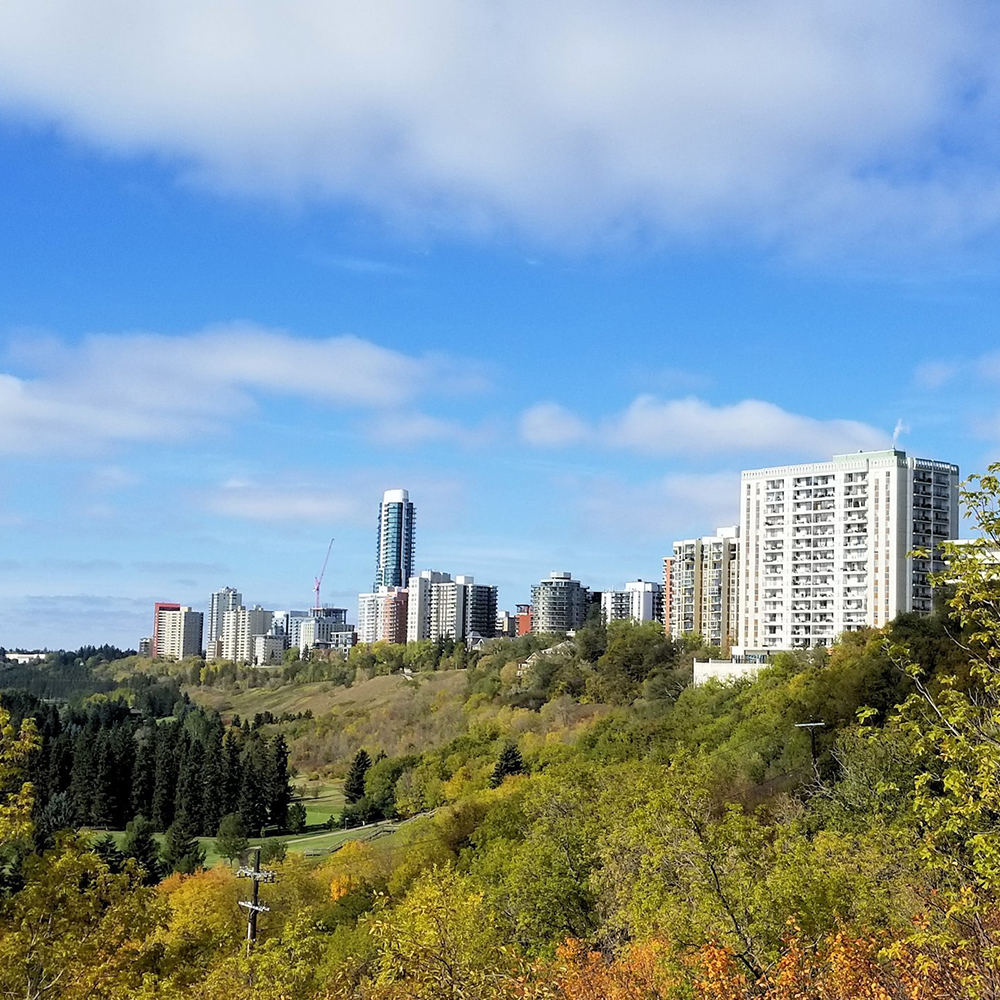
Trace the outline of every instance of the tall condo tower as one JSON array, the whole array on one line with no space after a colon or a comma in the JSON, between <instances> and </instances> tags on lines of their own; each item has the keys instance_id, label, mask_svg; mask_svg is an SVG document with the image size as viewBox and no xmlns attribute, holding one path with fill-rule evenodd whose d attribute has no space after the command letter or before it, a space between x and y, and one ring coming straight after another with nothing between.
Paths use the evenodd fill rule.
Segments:
<instances>
[{"instance_id":1,"label":"tall condo tower","mask_svg":"<svg viewBox=\"0 0 1000 1000\"><path fill-rule=\"evenodd\" d=\"M234 610L242 605L242 596L235 588L226 587L211 594L209 604L208 630L206 640L209 646L221 637L223 619L226 612Z\"/></svg>"},{"instance_id":2,"label":"tall condo tower","mask_svg":"<svg viewBox=\"0 0 1000 1000\"><path fill-rule=\"evenodd\" d=\"M932 597L928 574L945 568L940 544L958 535L958 466L945 462L910 457L896 449L834 456L832 461L752 470L742 472L738 617L739 646L746 652L832 644L838 633L868 626L881 627L903 612L931 613Z\"/></svg>"},{"instance_id":3,"label":"tall condo tower","mask_svg":"<svg viewBox=\"0 0 1000 1000\"><path fill-rule=\"evenodd\" d=\"M406 489L385 490L379 509L376 572L372 590L377 592L380 587L405 587L413 571L414 555L414 541L415 509Z\"/></svg>"}]
</instances>

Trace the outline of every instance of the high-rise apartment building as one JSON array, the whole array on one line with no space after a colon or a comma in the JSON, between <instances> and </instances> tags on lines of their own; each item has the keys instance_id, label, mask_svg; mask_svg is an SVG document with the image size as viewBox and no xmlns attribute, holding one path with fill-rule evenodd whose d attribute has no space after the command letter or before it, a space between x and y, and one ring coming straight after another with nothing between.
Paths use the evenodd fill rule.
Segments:
<instances>
[{"instance_id":1,"label":"high-rise apartment building","mask_svg":"<svg viewBox=\"0 0 1000 1000\"><path fill-rule=\"evenodd\" d=\"M958 467L949 463L908 457L904 451L893 449L833 456L832 461L743 471L740 496L739 647L744 652L831 644L838 633L868 626L881 627L902 612L930 613L933 606L928 574L945 568L938 546L958 534ZM929 557L908 555L915 549L928 549Z\"/></svg>"},{"instance_id":2,"label":"high-rise apartment building","mask_svg":"<svg viewBox=\"0 0 1000 1000\"><path fill-rule=\"evenodd\" d=\"M225 612L235 609L243 605L242 596L234 587L225 587L210 594L206 642L210 648L221 636L222 623Z\"/></svg>"},{"instance_id":3,"label":"high-rise apartment building","mask_svg":"<svg viewBox=\"0 0 1000 1000\"><path fill-rule=\"evenodd\" d=\"M669 632L676 637L699 634L709 646L730 647L736 642L737 632L739 589L738 585L739 527L719 527L714 535L682 540L674 543L669 569L671 593L669 616Z\"/></svg>"},{"instance_id":4,"label":"high-rise apartment building","mask_svg":"<svg viewBox=\"0 0 1000 1000\"><path fill-rule=\"evenodd\" d=\"M405 643L407 639L407 624L408 592L407 588L381 587L374 592L359 594L358 625L358 641L366 643L381 641L396 643Z\"/></svg>"},{"instance_id":5,"label":"high-rise apartment building","mask_svg":"<svg viewBox=\"0 0 1000 1000\"><path fill-rule=\"evenodd\" d=\"M450 574L436 571L423 571L409 579L408 591L407 640L412 641L445 638L463 640L473 636L488 638L496 635L497 587L489 585L477 584L472 576L458 575L453 580Z\"/></svg>"},{"instance_id":6,"label":"high-rise apartment building","mask_svg":"<svg viewBox=\"0 0 1000 1000\"><path fill-rule=\"evenodd\" d=\"M154 619L150 650L152 656L157 657L163 655L160 650L161 642L160 638L166 627L166 613L180 611L181 605L169 602L155 602L154 607Z\"/></svg>"},{"instance_id":7,"label":"high-rise apartment building","mask_svg":"<svg viewBox=\"0 0 1000 1000\"><path fill-rule=\"evenodd\" d=\"M357 642L357 634L353 626L346 622L346 609L328 608L316 609L307 617L300 622L298 632L298 644L301 655L307 649L337 649L347 652Z\"/></svg>"},{"instance_id":8,"label":"high-rise apartment building","mask_svg":"<svg viewBox=\"0 0 1000 1000\"><path fill-rule=\"evenodd\" d=\"M188 607L161 602L156 605L154 633L151 643L152 655L167 659L179 660L187 656L198 656L202 653L203 614Z\"/></svg>"},{"instance_id":9,"label":"high-rise apartment building","mask_svg":"<svg viewBox=\"0 0 1000 1000\"><path fill-rule=\"evenodd\" d=\"M415 507L409 499L407 489L386 490L379 508L376 573L372 591L377 592L380 587L405 587L413 571L414 551Z\"/></svg>"},{"instance_id":10,"label":"high-rise apartment building","mask_svg":"<svg viewBox=\"0 0 1000 1000\"><path fill-rule=\"evenodd\" d=\"M664 616L663 589L659 583L638 580L626 583L625 588L621 590L606 590L601 593L601 608L605 622L617 620L631 620L635 622L656 621L662 624Z\"/></svg>"},{"instance_id":11,"label":"high-rise apartment building","mask_svg":"<svg viewBox=\"0 0 1000 1000\"><path fill-rule=\"evenodd\" d=\"M255 637L267 635L272 625L273 613L257 605L250 609L241 606L227 611L223 614L221 628L221 654L223 659L239 662L249 663L253 662Z\"/></svg>"},{"instance_id":12,"label":"high-rise apartment building","mask_svg":"<svg viewBox=\"0 0 1000 1000\"><path fill-rule=\"evenodd\" d=\"M586 619L590 604L589 590L571 577L570 572L552 572L549 577L532 587L532 631L537 633L570 631L581 627Z\"/></svg>"}]
</instances>

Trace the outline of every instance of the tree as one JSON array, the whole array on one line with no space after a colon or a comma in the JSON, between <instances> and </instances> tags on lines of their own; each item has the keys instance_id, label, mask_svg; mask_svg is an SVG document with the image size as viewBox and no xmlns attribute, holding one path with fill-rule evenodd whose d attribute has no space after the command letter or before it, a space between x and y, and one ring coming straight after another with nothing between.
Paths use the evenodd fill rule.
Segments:
<instances>
[{"instance_id":1,"label":"tree","mask_svg":"<svg viewBox=\"0 0 1000 1000\"><path fill-rule=\"evenodd\" d=\"M265 841L261 847L260 858L262 864L284 861L287 855L287 842L279 839L270 839Z\"/></svg>"},{"instance_id":2,"label":"tree","mask_svg":"<svg viewBox=\"0 0 1000 1000\"><path fill-rule=\"evenodd\" d=\"M305 806L300 802L294 802L287 810L287 827L291 833L301 833L306 827L307 814Z\"/></svg>"},{"instance_id":3,"label":"tree","mask_svg":"<svg viewBox=\"0 0 1000 1000\"><path fill-rule=\"evenodd\" d=\"M516 745L509 742L504 748L496 764L490 780L491 787L499 787L507 776L524 773L526 769L522 757Z\"/></svg>"},{"instance_id":4,"label":"tree","mask_svg":"<svg viewBox=\"0 0 1000 1000\"><path fill-rule=\"evenodd\" d=\"M288 747L283 737L279 734L272 739L269 749L269 755L266 778L268 797L268 821L274 826L284 830L289 821L288 813L291 791L288 768Z\"/></svg>"},{"instance_id":5,"label":"tree","mask_svg":"<svg viewBox=\"0 0 1000 1000\"><path fill-rule=\"evenodd\" d=\"M346 801L350 804L356 803L365 795L365 777L372 763L371 759L367 751L361 748L354 758L344 784L344 792Z\"/></svg>"},{"instance_id":6,"label":"tree","mask_svg":"<svg viewBox=\"0 0 1000 1000\"><path fill-rule=\"evenodd\" d=\"M0 864L5 849L30 834L32 829L31 814L34 803L34 789L32 784L26 780L29 760L39 744L33 719L24 719L18 730L11 724L9 712L0 705Z\"/></svg>"},{"instance_id":7,"label":"tree","mask_svg":"<svg viewBox=\"0 0 1000 1000\"><path fill-rule=\"evenodd\" d=\"M142 867L144 874L143 882L147 885L152 885L160 881L161 869L159 849L154 837L154 825L142 815L137 815L126 827L125 836L121 849L124 856L133 859Z\"/></svg>"},{"instance_id":8,"label":"tree","mask_svg":"<svg viewBox=\"0 0 1000 1000\"><path fill-rule=\"evenodd\" d=\"M216 852L221 856L227 859L230 863L246 851L249 845L246 827L239 813L230 813L223 817L219 825L215 841Z\"/></svg>"},{"instance_id":9,"label":"tree","mask_svg":"<svg viewBox=\"0 0 1000 1000\"><path fill-rule=\"evenodd\" d=\"M163 849L163 860L169 871L191 874L198 869L204 867L206 852L190 833L190 829L183 819L177 818L167 831Z\"/></svg>"},{"instance_id":10,"label":"tree","mask_svg":"<svg viewBox=\"0 0 1000 1000\"><path fill-rule=\"evenodd\" d=\"M100 837L93 843L92 848L107 866L111 874L119 874L123 869L125 856L118 847L112 834L108 833Z\"/></svg>"}]
</instances>

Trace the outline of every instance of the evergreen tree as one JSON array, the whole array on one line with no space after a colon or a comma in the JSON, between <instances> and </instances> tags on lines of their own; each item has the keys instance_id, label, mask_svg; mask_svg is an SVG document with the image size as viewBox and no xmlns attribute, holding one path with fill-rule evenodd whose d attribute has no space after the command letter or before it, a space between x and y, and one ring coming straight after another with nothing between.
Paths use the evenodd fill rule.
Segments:
<instances>
[{"instance_id":1,"label":"evergreen tree","mask_svg":"<svg viewBox=\"0 0 1000 1000\"><path fill-rule=\"evenodd\" d=\"M94 766L93 773L92 823L98 827L111 828L115 826L117 795L117 771L112 740L112 732L106 729L99 731L93 755Z\"/></svg>"},{"instance_id":2,"label":"evergreen tree","mask_svg":"<svg viewBox=\"0 0 1000 1000\"><path fill-rule=\"evenodd\" d=\"M95 733L89 727L78 735L74 743L69 795L76 826L84 826L92 823L94 791L94 770L93 747Z\"/></svg>"},{"instance_id":3,"label":"evergreen tree","mask_svg":"<svg viewBox=\"0 0 1000 1000\"><path fill-rule=\"evenodd\" d=\"M113 836L109 832L93 842L92 848L108 866L113 874L121 873L125 857L118 847Z\"/></svg>"},{"instance_id":4,"label":"evergreen tree","mask_svg":"<svg viewBox=\"0 0 1000 1000\"><path fill-rule=\"evenodd\" d=\"M504 748L496 764L490 780L491 787L498 787L507 776L525 773L526 768L520 753L516 745L509 742Z\"/></svg>"},{"instance_id":5,"label":"evergreen tree","mask_svg":"<svg viewBox=\"0 0 1000 1000\"><path fill-rule=\"evenodd\" d=\"M217 828L222 816L226 813L226 800L222 737L220 732L217 736L213 734L206 746L201 778L202 806L202 820L200 829L201 835L212 835Z\"/></svg>"},{"instance_id":6,"label":"evergreen tree","mask_svg":"<svg viewBox=\"0 0 1000 1000\"><path fill-rule=\"evenodd\" d=\"M203 778L204 756L202 745L199 741L193 739L187 747L180 767L175 800L175 820L180 820L184 828L189 831L200 831L203 826Z\"/></svg>"},{"instance_id":7,"label":"evergreen tree","mask_svg":"<svg viewBox=\"0 0 1000 1000\"><path fill-rule=\"evenodd\" d=\"M134 814L131 805L131 796L136 749L136 742L133 724L130 720L114 729L112 741L112 751L116 771L114 787L113 827L120 830Z\"/></svg>"},{"instance_id":8,"label":"evergreen tree","mask_svg":"<svg viewBox=\"0 0 1000 1000\"><path fill-rule=\"evenodd\" d=\"M358 802L365 794L365 776L372 763L369 754L362 748L357 753L352 763L344 784L344 792L346 801L351 804Z\"/></svg>"},{"instance_id":9,"label":"evergreen tree","mask_svg":"<svg viewBox=\"0 0 1000 1000\"><path fill-rule=\"evenodd\" d=\"M241 758L242 772L238 803L238 811L248 831L259 836L268 818L266 775L268 759L267 744L255 733L245 746Z\"/></svg>"},{"instance_id":10,"label":"evergreen tree","mask_svg":"<svg viewBox=\"0 0 1000 1000\"><path fill-rule=\"evenodd\" d=\"M153 815L152 820L156 829L166 830L173 820L177 775L176 740L177 736L177 726L173 724L165 724L157 727L153 800Z\"/></svg>"},{"instance_id":11,"label":"evergreen tree","mask_svg":"<svg viewBox=\"0 0 1000 1000\"><path fill-rule=\"evenodd\" d=\"M223 817L220 823L215 840L215 848L217 853L231 862L247 850L248 844L247 830L239 813L230 813Z\"/></svg>"},{"instance_id":12,"label":"evergreen tree","mask_svg":"<svg viewBox=\"0 0 1000 1000\"><path fill-rule=\"evenodd\" d=\"M305 806L300 802L296 802L291 804L287 811L287 829L293 833L301 833L305 829L307 818L307 812Z\"/></svg>"},{"instance_id":13,"label":"evergreen tree","mask_svg":"<svg viewBox=\"0 0 1000 1000\"><path fill-rule=\"evenodd\" d=\"M35 845L40 852L54 845L56 834L62 831L71 830L76 826L75 810L68 791L53 794L36 815L34 833Z\"/></svg>"},{"instance_id":14,"label":"evergreen tree","mask_svg":"<svg viewBox=\"0 0 1000 1000\"><path fill-rule=\"evenodd\" d=\"M170 871L191 874L196 870L204 866L206 852L191 834L189 826L182 818L176 818L166 833L163 849L163 862Z\"/></svg>"},{"instance_id":15,"label":"evergreen tree","mask_svg":"<svg viewBox=\"0 0 1000 1000\"><path fill-rule=\"evenodd\" d=\"M131 815L143 814L148 816L153 814L153 796L155 780L155 752L154 747L155 731L148 730L143 732L137 740L136 756L133 768L130 808Z\"/></svg>"},{"instance_id":16,"label":"evergreen tree","mask_svg":"<svg viewBox=\"0 0 1000 1000\"><path fill-rule=\"evenodd\" d=\"M242 783L241 748L241 738L238 730L230 729L226 734L223 744L223 787L224 793L220 811L223 816L236 811L238 807L239 792Z\"/></svg>"},{"instance_id":17,"label":"evergreen tree","mask_svg":"<svg viewBox=\"0 0 1000 1000\"><path fill-rule=\"evenodd\" d=\"M269 822L280 829L284 829L288 825L289 804L291 797L291 791L288 768L288 747L283 737L278 733L270 744L267 776L268 806L268 814Z\"/></svg>"},{"instance_id":18,"label":"evergreen tree","mask_svg":"<svg viewBox=\"0 0 1000 1000\"><path fill-rule=\"evenodd\" d=\"M159 849L154 837L154 825L142 815L137 815L126 827L125 836L121 849L124 856L133 859L141 865L145 873L144 881L148 886L159 882L161 871Z\"/></svg>"}]
</instances>

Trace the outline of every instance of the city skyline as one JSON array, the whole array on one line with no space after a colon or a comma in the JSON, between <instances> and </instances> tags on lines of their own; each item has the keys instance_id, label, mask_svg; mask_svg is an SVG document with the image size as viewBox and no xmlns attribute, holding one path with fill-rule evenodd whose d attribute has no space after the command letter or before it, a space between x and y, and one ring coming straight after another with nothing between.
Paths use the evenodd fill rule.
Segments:
<instances>
[{"instance_id":1,"label":"city skyline","mask_svg":"<svg viewBox=\"0 0 1000 1000\"><path fill-rule=\"evenodd\" d=\"M732 4L507 6L461 13L394 4L391 16L331 5L306 20L252 4L238 22L184 3L122 19L107 0L84 19L70 4L11 1L0 12L0 645L74 645L104 639L134 645L158 599L195 607L227 580L269 607L307 607L331 536L336 538L323 587L324 602L350 608L372 582L372 502L401 483L419 500L419 567L449 567L495 583L509 608L549 571L567 569L596 588L658 578L671 542L738 522L739 471L892 445L981 472L1000 452L998 152L991 141L1000 85L993 58L1000 22L980 4L735 8ZM67 25L40 32L42 11Z\"/></svg>"}]
</instances>

